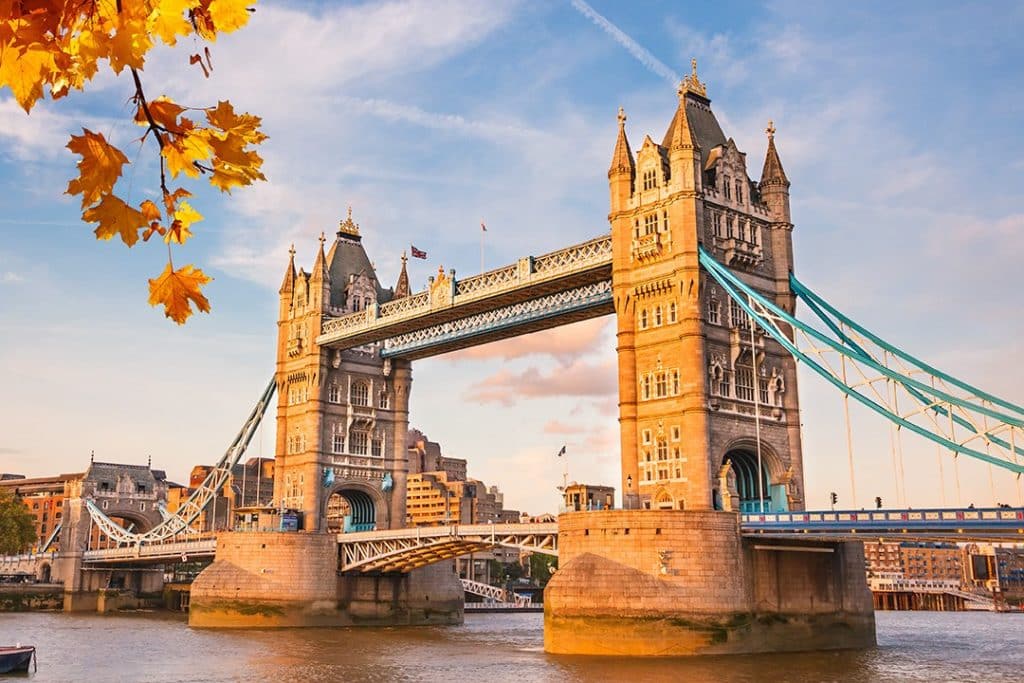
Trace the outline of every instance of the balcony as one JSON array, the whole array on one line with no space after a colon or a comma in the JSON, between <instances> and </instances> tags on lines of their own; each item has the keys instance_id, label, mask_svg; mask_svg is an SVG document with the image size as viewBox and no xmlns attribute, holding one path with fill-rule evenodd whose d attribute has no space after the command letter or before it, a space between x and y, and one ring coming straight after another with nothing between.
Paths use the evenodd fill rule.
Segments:
<instances>
[{"instance_id":1,"label":"balcony","mask_svg":"<svg viewBox=\"0 0 1024 683\"><path fill-rule=\"evenodd\" d=\"M631 249L634 260L642 260L654 258L660 255L662 249L661 234L657 232L653 232L647 234L641 235L633 240Z\"/></svg>"},{"instance_id":2,"label":"balcony","mask_svg":"<svg viewBox=\"0 0 1024 683\"><path fill-rule=\"evenodd\" d=\"M739 267L752 267L761 263L763 259L763 250L761 245L734 237L719 238L718 245L724 252L725 265Z\"/></svg>"},{"instance_id":3,"label":"balcony","mask_svg":"<svg viewBox=\"0 0 1024 683\"><path fill-rule=\"evenodd\" d=\"M288 340L286 349L288 357L293 357L297 356L301 353L302 347L302 338L294 338L289 340Z\"/></svg>"}]
</instances>

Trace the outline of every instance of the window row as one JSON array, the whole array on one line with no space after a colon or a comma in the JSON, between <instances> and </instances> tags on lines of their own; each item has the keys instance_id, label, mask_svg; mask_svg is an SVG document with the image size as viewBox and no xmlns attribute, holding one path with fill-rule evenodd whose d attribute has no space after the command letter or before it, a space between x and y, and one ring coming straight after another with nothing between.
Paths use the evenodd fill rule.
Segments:
<instances>
[{"instance_id":1,"label":"window row","mask_svg":"<svg viewBox=\"0 0 1024 683\"><path fill-rule=\"evenodd\" d=\"M649 467L643 467L643 480L648 482L669 480L673 478L679 480L683 479L682 469L679 465L674 467L668 466L653 466Z\"/></svg>"},{"instance_id":2,"label":"window row","mask_svg":"<svg viewBox=\"0 0 1024 683\"><path fill-rule=\"evenodd\" d=\"M306 386L290 386L288 390L288 405L294 405L306 402L308 397L308 391Z\"/></svg>"},{"instance_id":3,"label":"window row","mask_svg":"<svg viewBox=\"0 0 1024 683\"><path fill-rule=\"evenodd\" d=\"M287 444L287 454L297 454L305 452L306 448L306 439L304 434L297 434L288 437Z\"/></svg>"},{"instance_id":4,"label":"window row","mask_svg":"<svg viewBox=\"0 0 1024 683\"><path fill-rule=\"evenodd\" d=\"M370 388L368 383L362 382L353 382L349 391L349 403L354 406L370 407ZM328 402L335 404L339 404L342 402L343 390L341 386L333 382L328 389ZM380 391L377 397L377 407L381 409L388 409L390 405L390 398L386 389Z\"/></svg>"},{"instance_id":5,"label":"window row","mask_svg":"<svg viewBox=\"0 0 1024 683\"><path fill-rule=\"evenodd\" d=\"M346 435L342 423L336 423L332 429L331 438L331 454L339 454L350 453L356 455L370 455L374 457L382 457L384 437L378 434L372 435L365 431L354 428L350 429L347 435L348 439L348 448L346 452Z\"/></svg>"},{"instance_id":6,"label":"window row","mask_svg":"<svg viewBox=\"0 0 1024 683\"><path fill-rule=\"evenodd\" d=\"M646 191L647 190L652 189L657 186L657 174L655 169L651 168L643 172L642 179L642 190Z\"/></svg>"},{"instance_id":7,"label":"window row","mask_svg":"<svg viewBox=\"0 0 1024 683\"><path fill-rule=\"evenodd\" d=\"M755 398L755 386L757 391L757 402L765 406L782 406L781 378L777 377L769 378L761 376L755 381L755 374L751 365L747 364L737 363L734 370L727 368L716 367L713 373L712 382L712 392L721 397L753 402Z\"/></svg>"},{"instance_id":8,"label":"window row","mask_svg":"<svg viewBox=\"0 0 1024 683\"><path fill-rule=\"evenodd\" d=\"M734 299L728 298L728 317L727 324L729 327L738 328L744 330L749 330L751 326L751 319L748 313ZM707 322L711 324L721 324L722 320L720 303L717 297L713 295L708 298L707 307Z\"/></svg>"},{"instance_id":9,"label":"window row","mask_svg":"<svg viewBox=\"0 0 1024 683\"><path fill-rule=\"evenodd\" d=\"M659 438L654 445L653 451L649 448L643 450L643 462L662 461L668 461L670 450L667 440L663 438ZM676 446L671 449L672 460L678 461L683 460L680 447Z\"/></svg>"},{"instance_id":10,"label":"window row","mask_svg":"<svg viewBox=\"0 0 1024 683\"><path fill-rule=\"evenodd\" d=\"M303 496L304 475L302 472L297 474L286 474L285 479L285 490L284 494L286 498L299 498Z\"/></svg>"},{"instance_id":11,"label":"window row","mask_svg":"<svg viewBox=\"0 0 1024 683\"><path fill-rule=\"evenodd\" d=\"M671 439L673 442L677 442L681 440L681 430L679 425L672 425L670 429ZM652 444L652 431L649 429L645 429L641 431L642 445L648 445Z\"/></svg>"},{"instance_id":12,"label":"window row","mask_svg":"<svg viewBox=\"0 0 1024 683\"><path fill-rule=\"evenodd\" d=\"M644 235L649 235L660 232L669 232L669 219L667 210L660 211L662 212L655 211L644 215L642 226L639 219L634 221L634 239L637 239Z\"/></svg>"},{"instance_id":13,"label":"window row","mask_svg":"<svg viewBox=\"0 0 1024 683\"><path fill-rule=\"evenodd\" d=\"M678 368L669 370L647 373L641 376L640 383L641 400L648 400L680 395L680 374Z\"/></svg>"},{"instance_id":14,"label":"window row","mask_svg":"<svg viewBox=\"0 0 1024 683\"><path fill-rule=\"evenodd\" d=\"M736 203L742 203L744 196L744 182L740 179L731 179L727 176L723 174L718 177L717 184L727 200L735 197Z\"/></svg>"},{"instance_id":15,"label":"window row","mask_svg":"<svg viewBox=\"0 0 1024 683\"><path fill-rule=\"evenodd\" d=\"M649 309L645 307L639 311L638 318L638 323L639 329L644 330L650 327L659 327L665 324L673 324L677 322L678 317L677 304L671 301L666 307L659 304Z\"/></svg>"},{"instance_id":16,"label":"window row","mask_svg":"<svg viewBox=\"0 0 1024 683\"><path fill-rule=\"evenodd\" d=\"M725 239L735 239L755 245L761 245L761 229L760 225L750 220L733 215L725 215L715 211L712 215L712 229L715 237Z\"/></svg>"}]
</instances>

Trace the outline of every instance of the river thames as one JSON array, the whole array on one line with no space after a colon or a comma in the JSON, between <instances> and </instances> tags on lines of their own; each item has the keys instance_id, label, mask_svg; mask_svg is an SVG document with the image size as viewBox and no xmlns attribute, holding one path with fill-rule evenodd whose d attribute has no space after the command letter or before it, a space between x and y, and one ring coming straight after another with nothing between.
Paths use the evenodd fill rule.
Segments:
<instances>
[{"instance_id":1,"label":"river thames","mask_svg":"<svg viewBox=\"0 0 1024 683\"><path fill-rule=\"evenodd\" d=\"M583 658L546 655L542 649L542 614L470 614L460 627L211 631L189 629L181 616L152 613L109 616L32 613L0 615L0 644L36 644L40 670L29 681L156 681L164 682L271 681L275 683L343 681L509 681L525 682L624 681L807 682L836 681L1016 681L1024 680L1024 615L981 613L878 612L878 647L867 651L674 659Z\"/></svg>"}]
</instances>

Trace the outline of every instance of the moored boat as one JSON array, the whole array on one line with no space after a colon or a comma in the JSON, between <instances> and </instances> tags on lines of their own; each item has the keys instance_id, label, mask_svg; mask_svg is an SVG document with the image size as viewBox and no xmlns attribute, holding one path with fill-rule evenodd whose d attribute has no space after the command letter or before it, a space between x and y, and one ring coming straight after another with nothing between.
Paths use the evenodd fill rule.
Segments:
<instances>
[{"instance_id":1,"label":"moored boat","mask_svg":"<svg viewBox=\"0 0 1024 683\"><path fill-rule=\"evenodd\" d=\"M0 646L0 674L14 672L27 672L35 657L35 646L19 646L9 647L4 647Z\"/></svg>"}]
</instances>

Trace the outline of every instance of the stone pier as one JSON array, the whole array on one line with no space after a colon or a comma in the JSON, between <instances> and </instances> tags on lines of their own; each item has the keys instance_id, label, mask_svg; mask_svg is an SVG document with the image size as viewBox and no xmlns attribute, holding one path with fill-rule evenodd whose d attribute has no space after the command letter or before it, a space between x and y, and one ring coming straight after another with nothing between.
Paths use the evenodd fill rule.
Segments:
<instances>
[{"instance_id":1,"label":"stone pier","mask_svg":"<svg viewBox=\"0 0 1024 683\"><path fill-rule=\"evenodd\" d=\"M191 587L189 622L194 627L228 628L325 626L458 624L463 620L463 589L452 562L444 562L405 574L385 575L338 575L336 535L321 533L234 532L218 535L215 561L196 578Z\"/></svg>"},{"instance_id":2,"label":"stone pier","mask_svg":"<svg viewBox=\"0 0 1024 683\"><path fill-rule=\"evenodd\" d=\"M863 545L853 542L753 540L740 537L738 514L718 511L679 511L617 510L562 514L559 519L560 567L545 590L545 651L560 654L671 656L859 648L875 645L875 627L871 596L864 579Z\"/></svg>"}]
</instances>

